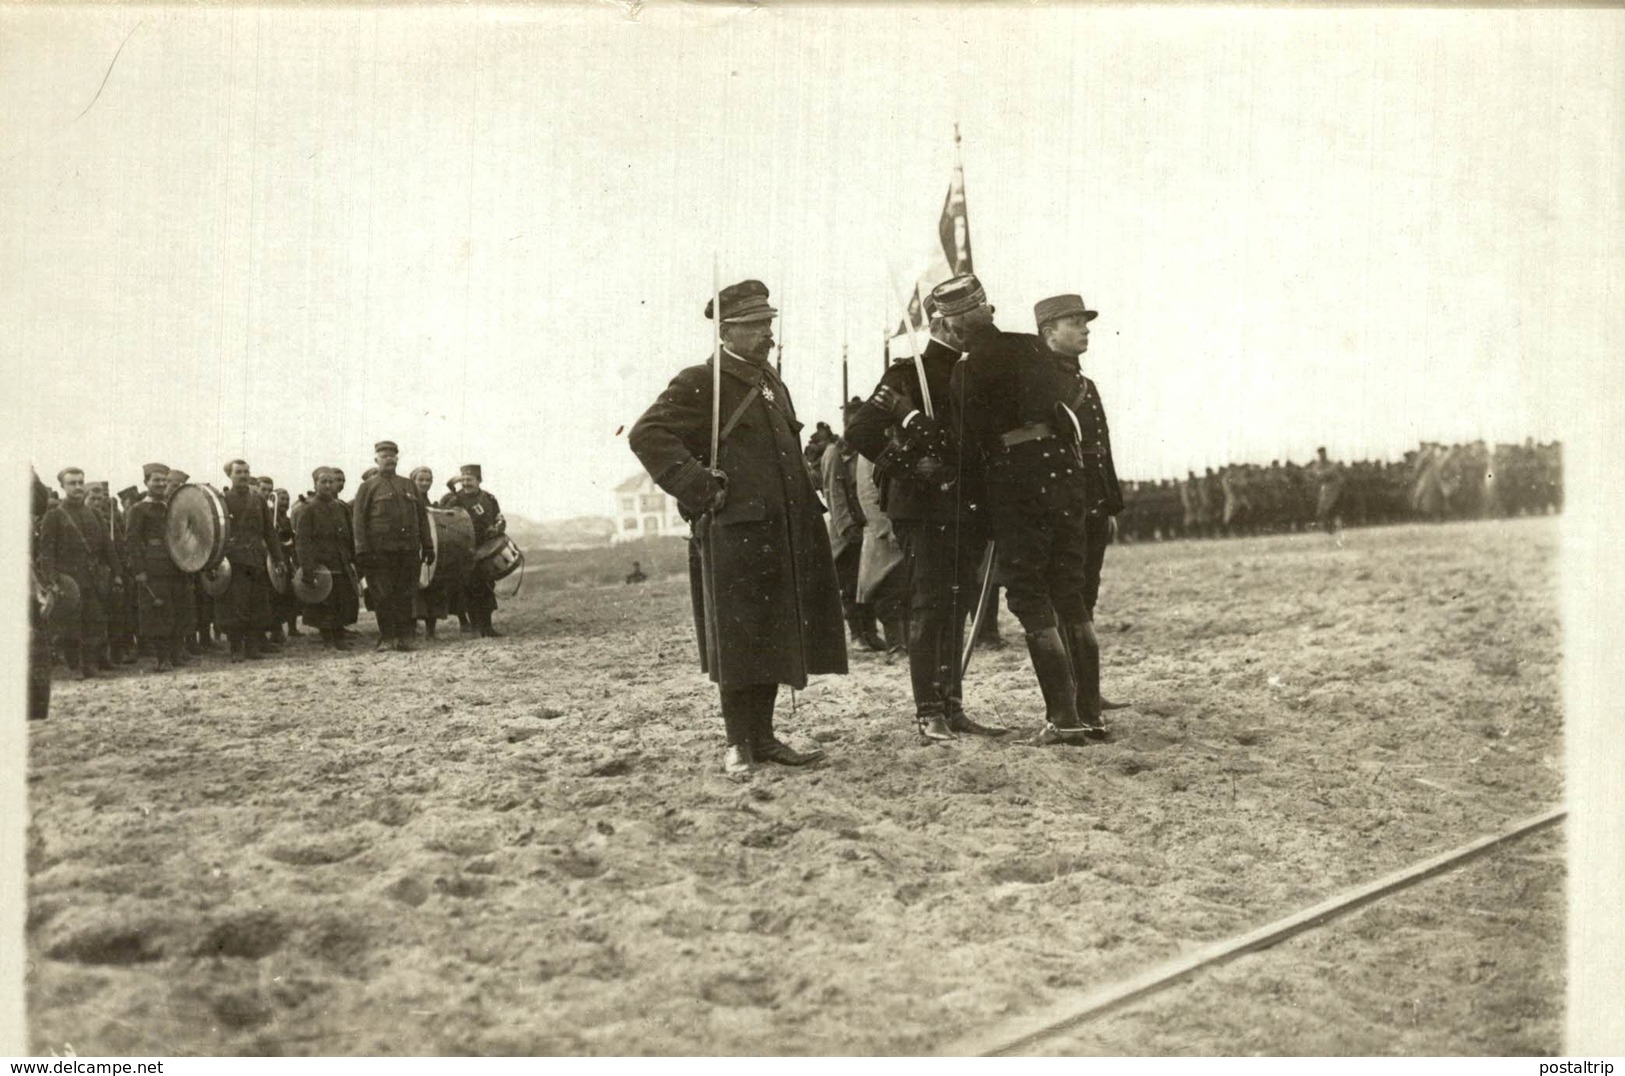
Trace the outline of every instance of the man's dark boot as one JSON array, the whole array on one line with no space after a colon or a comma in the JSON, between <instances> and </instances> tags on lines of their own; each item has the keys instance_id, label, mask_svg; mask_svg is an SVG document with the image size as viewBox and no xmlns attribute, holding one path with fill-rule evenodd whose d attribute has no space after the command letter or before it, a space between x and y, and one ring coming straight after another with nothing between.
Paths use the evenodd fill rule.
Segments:
<instances>
[{"instance_id":1,"label":"man's dark boot","mask_svg":"<svg viewBox=\"0 0 1625 1076\"><path fill-rule=\"evenodd\" d=\"M1077 708L1080 724L1094 734L1102 735L1107 731L1100 715L1100 697L1099 693L1100 665L1098 640L1089 621L1061 621L1061 631L1071 660L1077 696Z\"/></svg>"},{"instance_id":2,"label":"man's dark boot","mask_svg":"<svg viewBox=\"0 0 1625 1076\"><path fill-rule=\"evenodd\" d=\"M479 617L480 636L487 638L500 638L504 635L496 630L492 623L493 610L482 610Z\"/></svg>"},{"instance_id":3,"label":"man's dark boot","mask_svg":"<svg viewBox=\"0 0 1625 1076\"><path fill-rule=\"evenodd\" d=\"M942 663L938 673L946 727L954 733L995 737L1005 735L1010 730L1000 726L980 724L964 713L959 676L964 638L964 620L959 631L955 631L953 623L945 623L939 642L939 659Z\"/></svg>"},{"instance_id":4,"label":"man's dark boot","mask_svg":"<svg viewBox=\"0 0 1625 1076\"><path fill-rule=\"evenodd\" d=\"M755 766L752 742L755 720L751 685L719 685L720 705L725 726L727 743L723 763L723 772L731 776L748 774Z\"/></svg>"},{"instance_id":5,"label":"man's dark boot","mask_svg":"<svg viewBox=\"0 0 1625 1076\"><path fill-rule=\"evenodd\" d=\"M248 660L264 660L267 655L263 633L258 631L248 631L243 633L243 657Z\"/></svg>"},{"instance_id":6,"label":"man's dark boot","mask_svg":"<svg viewBox=\"0 0 1625 1076\"><path fill-rule=\"evenodd\" d=\"M1058 629L1052 627L1026 634L1027 646L1046 706L1046 725L1030 742L1036 745L1084 742L1085 731L1078 716L1076 683L1073 674L1071 657Z\"/></svg>"},{"instance_id":7,"label":"man's dark boot","mask_svg":"<svg viewBox=\"0 0 1625 1076\"><path fill-rule=\"evenodd\" d=\"M169 638L169 650L171 664L177 667L189 666L195 664L195 659L187 653L182 635L174 635Z\"/></svg>"},{"instance_id":8,"label":"man's dark boot","mask_svg":"<svg viewBox=\"0 0 1625 1076\"><path fill-rule=\"evenodd\" d=\"M243 633L234 631L228 634L230 656L229 660L233 663L239 663L245 660L246 653L246 646Z\"/></svg>"},{"instance_id":9,"label":"man's dark boot","mask_svg":"<svg viewBox=\"0 0 1625 1076\"><path fill-rule=\"evenodd\" d=\"M432 641L437 638L436 631L436 620L432 618L424 618L424 628L426 641Z\"/></svg>"},{"instance_id":10,"label":"man's dark boot","mask_svg":"<svg viewBox=\"0 0 1625 1076\"><path fill-rule=\"evenodd\" d=\"M808 751L799 751L777 738L774 726L774 714L779 684L755 685L752 701L751 751L756 762L770 762L793 767L807 766L822 760L825 756L823 749L815 748Z\"/></svg>"},{"instance_id":11,"label":"man's dark boot","mask_svg":"<svg viewBox=\"0 0 1625 1076\"><path fill-rule=\"evenodd\" d=\"M956 736L947 726L937 652L940 636L923 616L910 619L908 651L911 687L916 709L916 725L921 736L927 740L940 741L955 740Z\"/></svg>"},{"instance_id":12,"label":"man's dark boot","mask_svg":"<svg viewBox=\"0 0 1625 1076\"><path fill-rule=\"evenodd\" d=\"M97 652L96 647L93 643L82 641L71 652L70 659L79 672L81 679L91 679L97 677Z\"/></svg>"}]
</instances>

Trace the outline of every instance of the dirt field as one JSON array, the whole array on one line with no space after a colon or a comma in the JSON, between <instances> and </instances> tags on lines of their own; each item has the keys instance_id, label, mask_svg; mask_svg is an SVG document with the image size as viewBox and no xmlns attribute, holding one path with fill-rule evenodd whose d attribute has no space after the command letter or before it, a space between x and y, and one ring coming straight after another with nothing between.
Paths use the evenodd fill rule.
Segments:
<instances>
[{"instance_id":1,"label":"dirt field","mask_svg":"<svg viewBox=\"0 0 1625 1076\"><path fill-rule=\"evenodd\" d=\"M868 656L781 706L781 730L825 745L831 760L812 772L767 769L740 783L722 777L714 689L695 670L685 580L667 576L643 588L533 589L497 616L504 640L448 639L412 655L322 654L306 639L272 662L58 684L51 720L31 728L30 1016L35 1051L135 1054L698 1053L917 1053L1287 913L1558 802L1562 792L1554 521L1542 519L1227 541L1122 547L1109 553L1100 620L1108 695L1132 700L1107 744L1045 750L986 740L925 747L913 735L905 670ZM1561 834L1532 840L1084 1029L1055 1048L1109 1053L1527 1053L1559 1050L1563 980ZM1042 707L1023 650L978 655L967 691L971 712L1031 730Z\"/></svg>"}]
</instances>

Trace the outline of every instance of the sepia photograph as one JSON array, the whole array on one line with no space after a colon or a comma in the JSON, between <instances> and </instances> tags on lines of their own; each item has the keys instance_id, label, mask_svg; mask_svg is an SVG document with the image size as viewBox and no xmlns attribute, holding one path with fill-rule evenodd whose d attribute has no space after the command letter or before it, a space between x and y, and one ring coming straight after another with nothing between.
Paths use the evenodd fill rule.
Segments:
<instances>
[{"instance_id":1,"label":"sepia photograph","mask_svg":"<svg viewBox=\"0 0 1625 1076\"><path fill-rule=\"evenodd\" d=\"M12 494L2 558L13 578L0 844L2 1052L41 1057L708 1056L1489 1057L1624 1053L1625 932L1603 887L1625 879L1613 669L1621 620L1611 516L1586 494L1618 475L1590 428L1616 414L1625 338L1625 10L592 0L566 4L13 4L0 9L0 356Z\"/></svg>"}]
</instances>

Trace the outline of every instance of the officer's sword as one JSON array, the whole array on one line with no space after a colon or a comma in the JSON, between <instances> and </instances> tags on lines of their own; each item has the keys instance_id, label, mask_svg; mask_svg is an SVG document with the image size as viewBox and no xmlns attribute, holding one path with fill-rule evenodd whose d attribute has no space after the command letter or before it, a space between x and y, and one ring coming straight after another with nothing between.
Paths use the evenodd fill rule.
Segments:
<instances>
[{"instance_id":1,"label":"officer's sword","mask_svg":"<svg viewBox=\"0 0 1625 1076\"><path fill-rule=\"evenodd\" d=\"M980 581L978 595L969 630L965 639L960 660L960 673L961 681L966 674L975 645L985 619L993 586L996 546L992 539L987 542L980 569Z\"/></svg>"}]
</instances>

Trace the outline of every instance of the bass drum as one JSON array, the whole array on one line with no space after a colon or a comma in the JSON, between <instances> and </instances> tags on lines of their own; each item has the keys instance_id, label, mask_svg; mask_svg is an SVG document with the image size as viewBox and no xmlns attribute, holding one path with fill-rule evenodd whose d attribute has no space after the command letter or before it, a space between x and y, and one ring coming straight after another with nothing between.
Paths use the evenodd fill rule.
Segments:
<instances>
[{"instance_id":1,"label":"bass drum","mask_svg":"<svg viewBox=\"0 0 1625 1076\"><path fill-rule=\"evenodd\" d=\"M167 518L166 544L172 561L184 573L194 573L214 568L224 560L229 531L229 517L222 495L211 486L187 484L181 487L170 500Z\"/></svg>"},{"instance_id":2,"label":"bass drum","mask_svg":"<svg viewBox=\"0 0 1625 1076\"><path fill-rule=\"evenodd\" d=\"M424 589L438 581L443 592L454 593L463 587L474 563L474 531L472 519L463 508L428 508L428 515L435 556L435 564L421 566L419 588Z\"/></svg>"}]
</instances>

